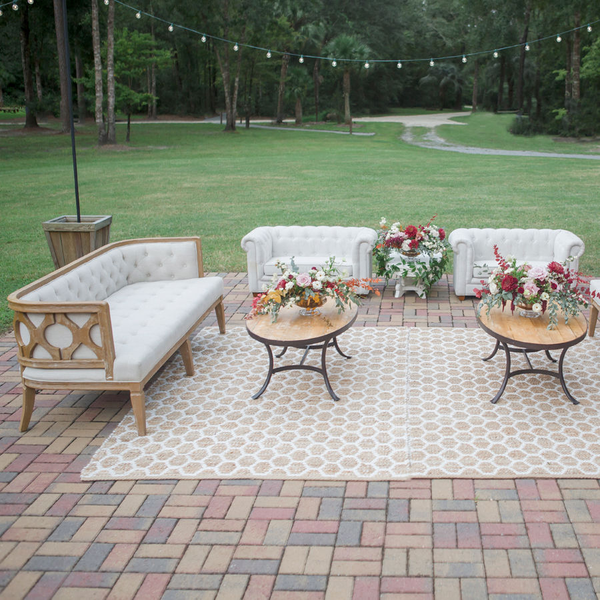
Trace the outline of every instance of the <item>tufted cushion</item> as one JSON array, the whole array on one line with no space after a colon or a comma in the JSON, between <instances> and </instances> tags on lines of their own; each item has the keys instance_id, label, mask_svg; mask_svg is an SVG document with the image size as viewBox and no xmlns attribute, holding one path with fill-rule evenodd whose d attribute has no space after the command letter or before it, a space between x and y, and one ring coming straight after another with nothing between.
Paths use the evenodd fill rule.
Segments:
<instances>
[{"instance_id":1,"label":"tufted cushion","mask_svg":"<svg viewBox=\"0 0 600 600\"><path fill-rule=\"evenodd\" d=\"M309 270L313 267L321 267L329 262L329 256L294 256L294 261L300 272L305 272ZM280 270L277 268L276 264L279 260L290 267L292 256L278 256L267 261L264 266L265 275L270 279L273 274L280 274ZM346 276L351 277L353 272L352 263L349 259L343 258L338 258L336 255L335 265L341 273L346 272Z\"/></svg>"},{"instance_id":2,"label":"tufted cushion","mask_svg":"<svg viewBox=\"0 0 600 600\"><path fill-rule=\"evenodd\" d=\"M141 381L149 373L159 358L180 339L223 293L223 280L217 276L190 279L136 283L122 288L107 299L110 309L115 348L114 381ZM23 377L39 381L71 381L75 382L96 381L105 381L104 369L40 369L27 367Z\"/></svg>"},{"instance_id":3,"label":"tufted cushion","mask_svg":"<svg viewBox=\"0 0 600 600\"><path fill-rule=\"evenodd\" d=\"M342 256L351 257L354 241L361 228L353 227L327 226L278 226L270 228L272 243L272 255L278 257L292 256L303 257Z\"/></svg>"},{"instance_id":4,"label":"tufted cushion","mask_svg":"<svg viewBox=\"0 0 600 600\"><path fill-rule=\"evenodd\" d=\"M481 261L495 261L493 247L497 245L501 254L506 257L510 255L520 258L527 257L527 261L539 261L546 264L554 259L554 250L555 240L562 230L536 229L469 229L474 251L474 259Z\"/></svg>"},{"instance_id":5,"label":"tufted cushion","mask_svg":"<svg viewBox=\"0 0 600 600\"><path fill-rule=\"evenodd\" d=\"M81 265L24 296L22 300L52 302L69 302L102 301L129 284L145 281L170 281L198 277L198 266L196 246L194 242L166 242L162 243L132 244L114 248Z\"/></svg>"}]
</instances>

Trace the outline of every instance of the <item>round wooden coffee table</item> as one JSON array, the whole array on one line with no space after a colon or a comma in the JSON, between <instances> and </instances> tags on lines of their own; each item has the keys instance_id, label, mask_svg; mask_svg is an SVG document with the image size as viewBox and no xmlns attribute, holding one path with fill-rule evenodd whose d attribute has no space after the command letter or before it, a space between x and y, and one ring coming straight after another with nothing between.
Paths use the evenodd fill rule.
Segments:
<instances>
[{"instance_id":1,"label":"round wooden coffee table","mask_svg":"<svg viewBox=\"0 0 600 600\"><path fill-rule=\"evenodd\" d=\"M570 393L565 382L563 372L563 366L566 353L569 348L583 341L587 333L587 322L584 316L580 314L575 317L570 316L566 325L562 313L558 313L558 323L555 329L548 330L548 313L536 318L521 317L518 313L518 307L513 314L507 306L503 312L500 308L494 308L487 314L487 308L483 307L477 320L482 329L496 339L496 345L491 355L482 359L486 362L495 356L500 346L504 349L506 357L506 367L504 379L498 392L491 402L495 404L502 395L510 377L527 373L538 373L552 376L558 378L567 397L574 404L580 404ZM544 351L548 359L554 363L558 362L558 371L533 368L527 354ZM530 368L511 371L511 352L524 354ZM551 356L550 350L562 350L558 361Z\"/></svg>"},{"instance_id":2,"label":"round wooden coffee table","mask_svg":"<svg viewBox=\"0 0 600 600\"><path fill-rule=\"evenodd\" d=\"M300 308L296 306L281 309L277 321L272 324L270 315L261 315L246 321L246 327L250 336L265 345L269 359L269 367L265 382L259 391L251 397L255 399L261 396L268 386L273 374L278 372L295 369L316 371L322 375L327 389L334 401L338 402L339 398L332 389L326 369L326 359L327 349L333 346L340 355L347 359L352 358L343 353L338 346L337 337L350 328L357 318L358 310L356 306L348 308L340 314L331 298L320 309L320 314L312 316L304 316L300 314ZM284 348L276 357L281 358L289 347L306 349L299 364L275 367L272 346ZM321 367L304 364L310 349L321 349Z\"/></svg>"}]
</instances>

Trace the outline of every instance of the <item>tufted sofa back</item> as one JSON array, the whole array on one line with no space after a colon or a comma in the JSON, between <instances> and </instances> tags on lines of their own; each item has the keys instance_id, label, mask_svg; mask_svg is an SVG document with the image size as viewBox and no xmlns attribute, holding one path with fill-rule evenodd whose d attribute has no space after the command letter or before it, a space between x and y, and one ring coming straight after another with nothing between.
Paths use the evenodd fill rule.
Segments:
<instances>
[{"instance_id":1,"label":"tufted sofa back","mask_svg":"<svg viewBox=\"0 0 600 600\"><path fill-rule=\"evenodd\" d=\"M475 261L495 261L493 247L497 245L501 254L505 257L509 255L522 259L526 257L529 261L538 261L551 262L554 258L555 240L562 230L538 229L467 229L462 232L468 232L471 236Z\"/></svg>"},{"instance_id":2,"label":"tufted sofa back","mask_svg":"<svg viewBox=\"0 0 600 600\"><path fill-rule=\"evenodd\" d=\"M130 244L115 247L81 264L22 297L22 300L48 302L73 302L102 301L127 285L147 281L164 281L195 278L199 275L197 245L191 241L161 242Z\"/></svg>"},{"instance_id":3,"label":"tufted sofa back","mask_svg":"<svg viewBox=\"0 0 600 600\"><path fill-rule=\"evenodd\" d=\"M321 256L352 257L354 240L362 229L358 227L324 226L276 226L269 229L271 237L272 249L272 256Z\"/></svg>"}]
</instances>

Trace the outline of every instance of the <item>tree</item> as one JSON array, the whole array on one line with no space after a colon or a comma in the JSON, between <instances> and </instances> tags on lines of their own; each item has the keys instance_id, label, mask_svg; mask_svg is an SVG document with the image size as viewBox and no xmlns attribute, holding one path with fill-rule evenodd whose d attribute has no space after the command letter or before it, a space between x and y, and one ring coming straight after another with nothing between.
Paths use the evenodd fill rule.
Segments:
<instances>
[{"instance_id":1,"label":"tree","mask_svg":"<svg viewBox=\"0 0 600 600\"><path fill-rule=\"evenodd\" d=\"M104 119L103 104L104 100L103 85L103 77L101 47L98 6L98 0L91 0L92 33L94 65L95 113L95 119L99 145L104 145L107 140L107 133Z\"/></svg>"},{"instance_id":2,"label":"tree","mask_svg":"<svg viewBox=\"0 0 600 600\"><path fill-rule=\"evenodd\" d=\"M114 58L114 37L115 15L115 5L114 0L109 0L108 10L107 33L106 55L107 73L107 136L106 140L108 144L116 144L116 119L115 110L116 102L115 81Z\"/></svg>"},{"instance_id":3,"label":"tree","mask_svg":"<svg viewBox=\"0 0 600 600\"><path fill-rule=\"evenodd\" d=\"M68 101L68 86L71 85L70 65L67 64L65 40L67 33L64 26L65 22L66 0L53 0L58 62L60 85L60 111L61 131L64 133L70 133L70 119Z\"/></svg>"},{"instance_id":4,"label":"tree","mask_svg":"<svg viewBox=\"0 0 600 600\"><path fill-rule=\"evenodd\" d=\"M26 110L26 117L25 128L38 128L36 113L33 80L31 66L30 41L29 8L27 5L23 5L21 12L21 24L20 35L24 85Z\"/></svg>"},{"instance_id":5,"label":"tree","mask_svg":"<svg viewBox=\"0 0 600 600\"><path fill-rule=\"evenodd\" d=\"M348 60L342 60L343 80L344 114L344 122L348 125L352 126L350 104L351 72L362 66L361 62L366 60L370 51L368 47L355 36L345 34L341 34L335 38L326 46L326 53L334 59L339 58Z\"/></svg>"},{"instance_id":6,"label":"tree","mask_svg":"<svg viewBox=\"0 0 600 600\"><path fill-rule=\"evenodd\" d=\"M295 66L291 68L290 86L290 90L295 100L295 125L302 125L303 110L302 108L303 100L306 98L311 81L311 77L302 66Z\"/></svg>"}]
</instances>

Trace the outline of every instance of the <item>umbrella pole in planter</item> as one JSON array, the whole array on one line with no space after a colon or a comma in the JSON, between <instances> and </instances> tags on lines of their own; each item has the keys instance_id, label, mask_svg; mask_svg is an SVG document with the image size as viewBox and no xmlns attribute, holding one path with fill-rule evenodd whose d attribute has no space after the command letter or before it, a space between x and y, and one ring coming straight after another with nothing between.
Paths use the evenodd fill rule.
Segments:
<instances>
[{"instance_id":1,"label":"umbrella pole in planter","mask_svg":"<svg viewBox=\"0 0 600 600\"><path fill-rule=\"evenodd\" d=\"M64 37L65 55L68 72L67 98L69 114L76 207L77 216L65 215L42 223L54 263L57 269L108 243L110 234L111 216L81 216L79 193L73 107L67 16L66 0L62 0L63 20L62 24Z\"/></svg>"}]
</instances>

